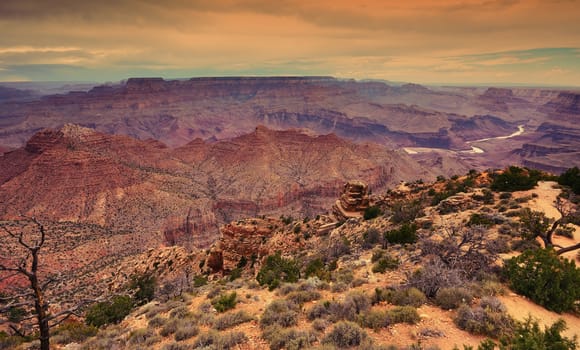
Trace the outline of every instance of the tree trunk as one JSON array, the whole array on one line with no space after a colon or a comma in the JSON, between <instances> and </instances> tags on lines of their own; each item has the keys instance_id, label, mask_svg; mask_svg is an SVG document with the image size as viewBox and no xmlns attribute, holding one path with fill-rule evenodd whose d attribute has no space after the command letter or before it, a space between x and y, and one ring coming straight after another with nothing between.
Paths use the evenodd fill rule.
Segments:
<instances>
[{"instance_id":1,"label":"tree trunk","mask_svg":"<svg viewBox=\"0 0 580 350\"><path fill-rule=\"evenodd\" d=\"M39 327L40 335L41 350L49 350L50 346L50 332L49 323L47 315L47 308L42 291L39 284L35 273L30 276L31 287L34 291L34 305Z\"/></svg>"}]
</instances>

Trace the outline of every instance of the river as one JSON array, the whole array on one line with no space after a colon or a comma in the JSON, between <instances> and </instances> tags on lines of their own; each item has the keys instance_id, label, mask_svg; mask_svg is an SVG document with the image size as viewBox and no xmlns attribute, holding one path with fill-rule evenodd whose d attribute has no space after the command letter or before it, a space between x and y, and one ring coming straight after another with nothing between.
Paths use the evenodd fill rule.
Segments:
<instances>
[{"instance_id":1,"label":"river","mask_svg":"<svg viewBox=\"0 0 580 350\"><path fill-rule=\"evenodd\" d=\"M403 148L406 153L410 154L414 154L430 152L435 151L445 151L458 153L481 154L486 152L478 147L471 145L473 143L487 142L487 141L507 139L522 135L525 131L524 125L518 125L518 130L509 135L487 138L470 141L465 142L470 145L471 150L453 151L445 149L435 148L409 147Z\"/></svg>"}]
</instances>

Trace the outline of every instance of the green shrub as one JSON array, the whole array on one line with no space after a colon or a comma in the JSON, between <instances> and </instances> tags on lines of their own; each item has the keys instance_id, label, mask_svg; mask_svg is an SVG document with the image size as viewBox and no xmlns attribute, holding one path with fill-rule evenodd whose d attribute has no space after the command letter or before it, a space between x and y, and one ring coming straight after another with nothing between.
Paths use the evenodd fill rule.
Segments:
<instances>
[{"instance_id":1,"label":"green shrub","mask_svg":"<svg viewBox=\"0 0 580 350\"><path fill-rule=\"evenodd\" d=\"M21 321L24 316L26 316L27 312L23 308L17 307L11 307L8 311L8 321L15 323L17 323Z\"/></svg>"},{"instance_id":2,"label":"green shrub","mask_svg":"<svg viewBox=\"0 0 580 350\"><path fill-rule=\"evenodd\" d=\"M213 299L212 300L211 302L216 311L220 312L224 312L231 309L235 308L235 307L237 303L237 294L235 291L228 294L223 294Z\"/></svg>"},{"instance_id":3,"label":"green shrub","mask_svg":"<svg viewBox=\"0 0 580 350\"><path fill-rule=\"evenodd\" d=\"M516 167L517 166L511 166L502 173L500 174L494 175L490 188L495 191L510 192L528 190L536 186L539 179L541 179L541 174L539 171Z\"/></svg>"},{"instance_id":4,"label":"green shrub","mask_svg":"<svg viewBox=\"0 0 580 350\"><path fill-rule=\"evenodd\" d=\"M483 226L487 228L491 227L495 225L495 222L486 215L484 214L477 213L473 213L470 217L469 222L468 220L467 226Z\"/></svg>"},{"instance_id":5,"label":"green shrub","mask_svg":"<svg viewBox=\"0 0 580 350\"><path fill-rule=\"evenodd\" d=\"M133 300L128 296L114 296L111 301L97 303L89 308L86 314L85 320L88 325L99 327L108 324L117 323L121 321L130 313L133 308Z\"/></svg>"},{"instance_id":6,"label":"green shrub","mask_svg":"<svg viewBox=\"0 0 580 350\"><path fill-rule=\"evenodd\" d=\"M570 311L575 309L580 298L580 269L576 267L575 262L559 257L552 249L537 249L533 251L527 250L519 256L507 260L504 266L504 274L508 278L511 288L518 293L527 296L535 302L551 310L558 312Z\"/></svg>"},{"instance_id":7,"label":"green shrub","mask_svg":"<svg viewBox=\"0 0 580 350\"><path fill-rule=\"evenodd\" d=\"M215 319L213 326L213 328L221 331L222 330L236 326L243 323L251 321L253 319L247 312L243 311L239 311L234 313L227 313Z\"/></svg>"},{"instance_id":8,"label":"green shrub","mask_svg":"<svg viewBox=\"0 0 580 350\"><path fill-rule=\"evenodd\" d=\"M564 320L560 319L549 327L546 326L543 332L540 328L538 322L529 316L525 321L517 324L513 335L506 340L502 340L502 345L511 350L575 350L578 344L576 338L569 339L560 334L567 328Z\"/></svg>"},{"instance_id":9,"label":"green shrub","mask_svg":"<svg viewBox=\"0 0 580 350\"><path fill-rule=\"evenodd\" d=\"M206 276L202 275L196 275L195 277L194 275L193 282L195 288L200 287L206 285L208 281Z\"/></svg>"},{"instance_id":10,"label":"green shrub","mask_svg":"<svg viewBox=\"0 0 580 350\"><path fill-rule=\"evenodd\" d=\"M83 324L83 323L75 321L67 321L56 328L53 332L54 339L56 343L63 344L74 343L80 343L91 337L95 336L99 330L96 327Z\"/></svg>"},{"instance_id":11,"label":"green shrub","mask_svg":"<svg viewBox=\"0 0 580 350\"><path fill-rule=\"evenodd\" d=\"M443 288L438 291L435 298L435 301L438 306L444 309L457 309L460 305L465 304L469 305L472 301L473 297L472 293L468 290L464 288L460 287L452 287L448 288Z\"/></svg>"},{"instance_id":12,"label":"green shrub","mask_svg":"<svg viewBox=\"0 0 580 350\"><path fill-rule=\"evenodd\" d=\"M370 206L366 209L365 210L363 216L364 220L370 220L376 218L380 215L382 214L380 208L377 206Z\"/></svg>"},{"instance_id":13,"label":"green shrub","mask_svg":"<svg viewBox=\"0 0 580 350\"><path fill-rule=\"evenodd\" d=\"M331 274L329 270L321 258L317 258L308 262L304 271L305 277L317 277L321 280L329 281Z\"/></svg>"},{"instance_id":14,"label":"green shrub","mask_svg":"<svg viewBox=\"0 0 580 350\"><path fill-rule=\"evenodd\" d=\"M19 336L9 335L5 332L4 331L0 331L0 349L4 350L4 349L8 350L9 349L14 349L19 345L26 341L27 341L27 339Z\"/></svg>"},{"instance_id":15,"label":"green shrub","mask_svg":"<svg viewBox=\"0 0 580 350\"><path fill-rule=\"evenodd\" d=\"M388 270L393 270L397 269L400 263L399 259L391 257L390 255L383 255L385 256L381 257L378 261L373 264L372 271L374 273L383 273Z\"/></svg>"},{"instance_id":16,"label":"green shrub","mask_svg":"<svg viewBox=\"0 0 580 350\"><path fill-rule=\"evenodd\" d=\"M276 254L268 256L264 264L260 270L256 278L260 285L267 285L271 291L272 290L279 286L281 282L296 282L300 277L300 270L297 263L292 259L286 259L281 256L279 251Z\"/></svg>"},{"instance_id":17,"label":"green shrub","mask_svg":"<svg viewBox=\"0 0 580 350\"><path fill-rule=\"evenodd\" d=\"M151 274L146 274L142 275L137 275L132 277L129 285L129 289L135 291L133 297L135 305L143 305L152 300L153 301L156 284L156 278Z\"/></svg>"},{"instance_id":18,"label":"green shrub","mask_svg":"<svg viewBox=\"0 0 580 350\"><path fill-rule=\"evenodd\" d=\"M394 202L390 207L392 214L390 219L393 223L397 224L404 223L410 223L418 217L424 216L424 212L420 200L413 200L411 201L402 201ZM437 194L433 191L431 195L435 195Z\"/></svg>"},{"instance_id":19,"label":"green shrub","mask_svg":"<svg viewBox=\"0 0 580 350\"><path fill-rule=\"evenodd\" d=\"M385 291L385 300L392 304L402 306L409 306L418 307L424 304L427 299L424 293L418 289L413 287L408 288L391 290Z\"/></svg>"},{"instance_id":20,"label":"green shrub","mask_svg":"<svg viewBox=\"0 0 580 350\"><path fill-rule=\"evenodd\" d=\"M384 310L372 310L372 309L360 315L358 319L358 323L363 327L372 329L376 331L382 328L386 327L390 325L390 320L386 311Z\"/></svg>"},{"instance_id":21,"label":"green shrub","mask_svg":"<svg viewBox=\"0 0 580 350\"><path fill-rule=\"evenodd\" d=\"M384 235L384 239L388 242L392 244L397 244L414 243L417 241L417 237L416 233L417 229L417 225L414 223L405 223L398 229L387 231Z\"/></svg>"},{"instance_id":22,"label":"green shrub","mask_svg":"<svg viewBox=\"0 0 580 350\"><path fill-rule=\"evenodd\" d=\"M326 336L322 341L323 344L328 344L333 345L339 348L343 348L354 347L359 346L364 340L367 336L366 332L359 327L356 323L346 321L342 321L336 324L335 324L333 328Z\"/></svg>"},{"instance_id":23,"label":"green shrub","mask_svg":"<svg viewBox=\"0 0 580 350\"><path fill-rule=\"evenodd\" d=\"M389 322L393 324L398 323L403 323L414 324L420 321L420 317L415 307L409 306L399 306L394 308L387 311L387 315Z\"/></svg>"},{"instance_id":24,"label":"green shrub","mask_svg":"<svg viewBox=\"0 0 580 350\"><path fill-rule=\"evenodd\" d=\"M297 305L289 301L285 300L275 300L267 306L262 315L260 319L260 326L263 328L274 325L277 325L283 327L289 327L297 324L298 316L298 309Z\"/></svg>"},{"instance_id":25,"label":"green shrub","mask_svg":"<svg viewBox=\"0 0 580 350\"><path fill-rule=\"evenodd\" d=\"M241 277L242 273L242 268L233 268L235 269L231 270L229 277L229 281L233 281Z\"/></svg>"},{"instance_id":26,"label":"green shrub","mask_svg":"<svg viewBox=\"0 0 580 350\"><path fill-rule=\"evenodd\" d=\"M558 183L562 185L569 186L575 194L580 194L580 170L578 167L574 167L567 170L558 177Z\"/></svg>"}]
</instances>

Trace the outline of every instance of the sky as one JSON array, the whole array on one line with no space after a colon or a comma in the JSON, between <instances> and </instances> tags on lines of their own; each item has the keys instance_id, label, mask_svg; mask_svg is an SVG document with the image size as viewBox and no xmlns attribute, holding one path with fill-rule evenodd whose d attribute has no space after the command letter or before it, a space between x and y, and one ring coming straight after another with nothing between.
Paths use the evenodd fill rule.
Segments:
<instances>
[{"instance_id":1,"label":"sky","mask_svg":"<svg viewBox=\"0 0 580 350\"><path fill-rule=\"evenodd\" d=\"M426 84L476 85L481 84L516 84L540 86L580 86L580 0L261 0L107 0L91 1L69 0L0 0L0 81L79 81L112 82L138 76L145 77L183 78L201 76L242 76L319 75L361 79L375 79Z\"/></svg>"}]
</instances>

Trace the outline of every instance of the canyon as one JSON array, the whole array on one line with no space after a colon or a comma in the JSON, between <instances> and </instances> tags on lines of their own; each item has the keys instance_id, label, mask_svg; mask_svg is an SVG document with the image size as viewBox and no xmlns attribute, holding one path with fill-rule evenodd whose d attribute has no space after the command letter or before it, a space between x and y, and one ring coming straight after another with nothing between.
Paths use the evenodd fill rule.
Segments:
<instances>
[{"instance_id":1,"label":"canyon","mask_svg":"<svg viewBox=\"0 0 580 350\"><path fill-rule=\"evenodd\" d=\"M284 248L299 250L303 241L287 236L272 239L276 230L295 233L296 226L305 238L331 232L339 220L349 225L349 215L340 220L329 219L347 181L358 180L365 184L364 197L382 196L396 187L466 173L471 169L480 170L515 164L557 173L580 163L580 91L528 88L425 87L420 85L334 79L330 77L232 77L165 80L158 78L133 78L121 83L79 87L84 91L18 89L18 85L0 89L0 224L17 232L28 229L31 216L47 225L48 243L43 252L42 274L59 274L61 282L52 289L63 300L80 296L95 297L104 290L114 291L129 280L131 271L140 273L155 270L168 276L187 266L205 266L215 271L233 271L242 258L251 258L254 247L258 247L257 259ZM4 280L0 288L19 283L14 280ZM6 248L17 252L17 243Z\"/></svg>"},{"instance_id":2,"label":"canyon","mask_svg":"<svg viewBox=\"0 0 580 350\"><path fill-rule=\"evenodd\" d=\"M252 132L258 124L277 130L295 128L306 129L316 135L334 134L354 142L372 142L391 148L414 147L456 151L472 149L469 142L513 134L521 124L527 132L507 140L493 140L480 147L486 155L470 153L417 155L413 157L425 166L450 164L448 171L455 169L451 164L461 163L462 167L483 169L519 164L557 172L564 170L566 165L578 163L578 124L580 117L580 91L536 88L427 87L415 84L397 84L378 81L361 81L338 79L330 77L224 77L169 80L158 78L132 78L120 83L101 85L79 91L47 95L37 91L8 88L0 98L0 151L22 147L32 135L45 128L61 128L64 124L73 123L108 134L127 135L141 140L154 139L172 148L183 146L198 138L207 141L226 140Z\"/></svg>"}]
</instances>

